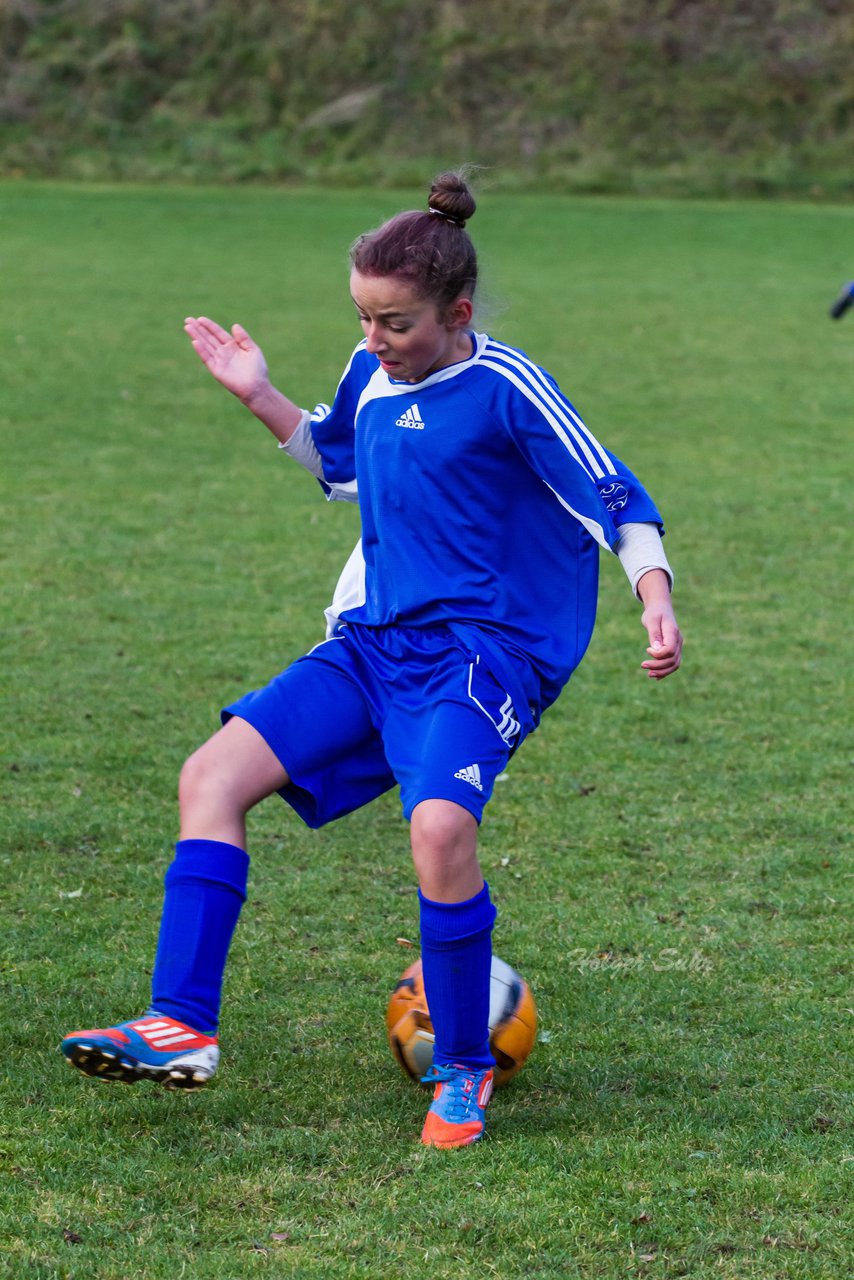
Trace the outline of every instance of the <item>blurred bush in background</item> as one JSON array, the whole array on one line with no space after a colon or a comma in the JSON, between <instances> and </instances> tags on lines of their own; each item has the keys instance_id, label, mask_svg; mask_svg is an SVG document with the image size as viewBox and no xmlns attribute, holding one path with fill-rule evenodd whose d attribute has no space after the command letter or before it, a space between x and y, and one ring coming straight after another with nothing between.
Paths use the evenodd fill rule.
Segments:
<instances>
[{"instance_id":1,"label":"blurred bush in background","mask_svg":"<svg viewBox=\"0 0 854 1280\"><path fill-rule=\"evenodd\" d=\"M99 178L420 183L433 165L471 159L496 168L496 180L507 187L534 180L540 189L701 194L785 194L838 197L854 192L854 6L842 0L360 0L0 0L0 174Z\"/></svg>"}]
</instances>

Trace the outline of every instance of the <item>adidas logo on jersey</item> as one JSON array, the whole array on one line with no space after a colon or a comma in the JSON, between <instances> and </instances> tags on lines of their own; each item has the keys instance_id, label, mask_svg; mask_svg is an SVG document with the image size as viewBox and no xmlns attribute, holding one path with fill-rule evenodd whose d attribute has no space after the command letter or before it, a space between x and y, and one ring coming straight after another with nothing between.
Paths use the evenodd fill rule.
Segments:
<instances>
[{"instance_id":1,"label":"adidas logo on jersey","mask_svg":"<svg viewBox=\"0 0 854 1280\"><path fill-rule=\"evenodd\" d=\"M406 428L419 430L423 430L425 425L421 418L417 404L412 404L396 421L395 425Z\"/></svg>"},{"instance_id":2,"label":"adidas logo on jersey","mask_svg":"<svg viewBox=\"0 0 854 1280\"><path fill-rule=\"evenodd\" d=\"M480 769L478 764L474 764L463 768L454 773L454 777L467 782L479 791L483 792Z\"/></svg>"}]
</instances>

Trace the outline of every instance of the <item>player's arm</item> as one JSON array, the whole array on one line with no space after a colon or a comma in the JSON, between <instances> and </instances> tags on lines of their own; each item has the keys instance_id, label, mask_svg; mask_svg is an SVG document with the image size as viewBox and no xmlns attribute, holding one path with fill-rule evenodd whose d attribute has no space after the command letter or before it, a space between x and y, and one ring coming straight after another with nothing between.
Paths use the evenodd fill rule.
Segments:
<instances>
[{"instance_id":1,"label":"player's arm","mask_svg":"<svg viewBox=\"0 0 854 1280\"><path fill-rule=\"evenodd\" d=\"M531 378L529 370L527 387L519 380L524 399L513 397L513 411L502 415L521 453L562 502L601 545L617 553L635 591L645 606L642 621L647 631L649 660L642 664L652 679L662 679L679 667L682 642L670 599L672 574L663 551L661 517L649 494L631 470L598 442L552 380L538 371ZM524 363L516 362L524 374Z\"/></svg>"},{"instance_id":2,"label":"player's arm","mask_svg":"<svg viewBox=\"0 0 854 1280\"><path fill-rule=\"evenodd\" d=\"M620 482L615 485L620 494L611 513L620 538L614 548L636 596L643 604L642 624L647 632L649 644L647 651L649 658L642 665L651 679L662 679L676 671L681 663L682 638L672 605L673 574L663 548L661 518L651 498L641 483L619 458L608 452Z\"/></svg>"},{"instance_id":3,"label":"player's arm","mask_svg":"<svg viewBox=\"0 0 854 1280\"><path fill-rule=\"evenodd\" d=\"M261 350L242 326L235 324L229 332L207 317L187 317L184 328L197 354L216 380L239 399L270 431L281 444L286 444L308 415L286 397L271 384L265 359Z\"/></svg>"}]
</instances>

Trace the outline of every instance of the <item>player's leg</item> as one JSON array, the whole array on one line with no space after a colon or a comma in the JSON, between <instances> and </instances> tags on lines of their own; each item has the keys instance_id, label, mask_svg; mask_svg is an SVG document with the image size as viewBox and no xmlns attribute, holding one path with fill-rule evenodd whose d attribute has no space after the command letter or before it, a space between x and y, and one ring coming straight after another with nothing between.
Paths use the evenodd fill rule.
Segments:
<instances>
[{"instance_id":1,"label":"player's leg","mask_svg":"<svg viewBox=\"0 0 854 1280\"><path fill-rule=\"evenodd\" d=\"M477 819L471 811L447 799L433 798L420 802L412 811L410 832L413 858L419 883L420 930L425 991L435 1030L434 1063L439 1066L460 1065L481 1069L494 1066L489 1044L488 1023L492 930L496 914L477 859Z\"/></svg>"},{"instance_id":2,"label":"player's leg","mask_svg":"<svg viewBox=\"0 0 854 1280\"><path fill-rule=\"evenodd\" d=\"M114 1027L75 1032L63 1040L62 1049L68 1060L86 1074L129 1082L146 1077L171 1087L199 1088L214 1074L218 1061L217 1027L223 976L231 939L245 898L249 859L244 850L246 812L288 782L287 772L260 734L244 721L234 718L187 761L180 780L181 836L165 879L165 895L155 961L150 1009L142 1017Z\"/></svg>"},{"instance_id":3,"label":"player's leg","mask_svg":"<svg viewBox=\"0 0 854 1280\"><path fill-rule=\"evenodd\" d=\"M446 678L430 672L432 699L419 705L413 699L393 710L397 719L386 728L387 749L400 781L405 814L409 817L413 858L418 876L424 981L435 1033L434 1061L439 1065L461 1064L480 1069L494 1065L488 1043L488 1022L492 931L495 913L477 858L478 826L498 775L504 771L511 751L507 725L519 727L517 719L508 713L509 694L480 663L471 663L463 652L448 659Z\"/></svg>"},{"instance_id":4,"label":"player's leg","mask_svg":"<svg viewBox=\"0 0 854 1280\"><path fill-rule=\"evenodd\" d=\"M485 1109L492 1091L494 1062L489 1045L488 1023L492 934L495 912L477 860L477 820L472 812L451 801L435 797L418 803L411 815L412 853L419 881L420 928L424 985L435 1033L433 1067L426 1080L436 1086L422 1135L424 1144L445 1147L464 1146L480 1139L484 1131Z\"/></svg>"},{"instance_id":5,"label":"player's leg","mask_svg":"<svg viewBox=\"0 0 854 1280\"><path fill-rule=\"evenodd\" d=\"M289 782L285 767L259 732L245 720L234 717L188 759L179 780L180 834L173 861L166 874L164 902L153 973L151 1009L212 1035L217 1031L223 978L229 947L246 895L249 861L245 848L245 817L250 809Z\"/></svg>"},{"instance_id":6,"label":"player's leg","mask_svg":"<svg viewBox=\"0 0 854 1280\"><path fill-rule=\"evenodd\" d=\"M496 914L477 859L477 828L497 776L505 769L511 748L506 727L518 727L507 692L472 655L458 654L447 659L447 676L439 682L437 669L430 672L432 699L418 710L399 711L400 722L388 731L387 749L401 781L405 812L410 817L412 850L418 878L422 959L425 990L435 1033L433 1069L429 1078L437 1084L422 1136L423 1143L436 1146L461 1146L480 1139L484 1130L484 1110L492 1089L494 1063L489 1044L488 1025L493 926Z\"/></svg>"}]
</instances>

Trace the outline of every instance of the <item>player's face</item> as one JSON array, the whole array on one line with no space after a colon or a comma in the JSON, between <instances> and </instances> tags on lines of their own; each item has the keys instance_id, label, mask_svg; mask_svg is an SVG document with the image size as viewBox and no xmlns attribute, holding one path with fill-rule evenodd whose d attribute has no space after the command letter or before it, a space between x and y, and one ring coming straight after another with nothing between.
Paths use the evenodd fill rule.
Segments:
<instances>
[{"instance_id":1,"label":"player's face","mask_svg":"<svg viewBox=\"0 0 854 1280\"><path fill-rule=\"evenodd\" d=\"M441 316L434 302L420 297L409 283L394 276L367 276L354 270L351 274L351 292L367 342L367 350L378 356L382 368L393 379L415 383L436 370L469 358L472 353L472 342L467 330L472 314L471 301L465 298L459 299Z\"/></svg>"}]
</instances>

